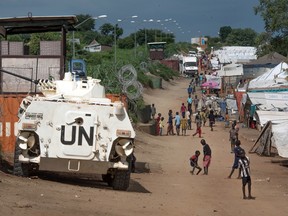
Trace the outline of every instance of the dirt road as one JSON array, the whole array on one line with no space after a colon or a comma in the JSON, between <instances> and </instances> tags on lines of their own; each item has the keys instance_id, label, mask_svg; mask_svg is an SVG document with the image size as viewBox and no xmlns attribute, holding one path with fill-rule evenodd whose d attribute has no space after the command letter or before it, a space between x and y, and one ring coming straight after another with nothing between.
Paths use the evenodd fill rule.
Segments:
<instances>
[{"instance_id":1,"label":"dirt road","mask_svg":"<svg viewBox=\"0 0 288 216\"><path fill-rule=\"evenodd\" d=\"M197 149L203 153L199 138L190 136L195 130L195 123L192 131L188 131L188 136L153 136L137 131L136 152L137 162L148 163L151 173L133 173L130 186L128 192L114 191L99 179L72 179L54 176L42 176L37 179L21 178L0 172L0 215L20 216L31 215L64 216L79 215L83 216L102 215L116 216L142 215L146 216L157 215L191 215L204 216L217 215L221 216L236 215L272 215L283 216L288 214L288 169L270 162L272 158L260 157L253 154L249 156L251 160L252 180L252 192L256 200L242 200L241 180L236 179L237 173L231 179L227 179L233 160L233 156L230 152L228 137L228 129L224 128L224 122L216 122L215 130L211 132L207 126L203 128L203 135L212 150L212 163L208 175L190 175L189 158ZM167 83L163 83L164 89L152 90L145 90L144 99L148 104L155 103L157 110L167 119L168 110L172 109L174 113L180 109L181 103L186 101L186 90L189 80L183 78ZM242 146L247 152L254 143L242 138Z\"/></svg>"}]
</instances>

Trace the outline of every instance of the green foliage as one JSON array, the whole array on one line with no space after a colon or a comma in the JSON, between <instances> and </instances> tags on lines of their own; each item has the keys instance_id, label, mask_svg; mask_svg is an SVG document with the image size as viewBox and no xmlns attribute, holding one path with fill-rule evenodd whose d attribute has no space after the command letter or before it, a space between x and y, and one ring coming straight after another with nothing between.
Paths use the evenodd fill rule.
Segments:
<instances>
[{"instance_id":1,"label":"green foliage","mask_svg":"<svg viewBox=\"0 0 288 216\"><path fill-rule=\"evenodd\" d=\"M255 31L249 28L245 28L247 29L232 29L231 33L227 36L226 41L227 45L240 46L253 46L255 45L255 41L257 34Z\"/></svg>"},{"instance_id":2,"label":"green foliage","mask_svg":"<svg viewBox=\"0 0 288 216\"><path fill-rule=\"evenodd\" d=\"M254 7L255 15L260 14L263 19L265 24L266 34L262 34L257 40L257 44L259 45L259 49L257 51L259 55L264 55L272 51L275 51L285 56L288 56L288 51L287 47L288 41L288 0L259 0L259 6Z\"/></svg>"},{"instance_id":3,"label":"green foliage","mask_svg":"<svg viewBox=\"0 0 288 216\"><path fill-rule=\"evenodd\" d=\"M30 49L30 54L35 55L39 55L40 53L40 41L60 41L61 39L61 35L59 33L53 32L48 32L46 33L38 33L32 34L31 38L30 39L29 45Z\"/></svg>"},{"instance_id":4,"label":"green foliage","mask_svg":"<svg viewBox=\"0 0 288 216\"><path fill-rule=\"evenodd\" d=\"M178 54L185 53L187 54L190 50L198 52L197 51L196 47L199 45L192 44L185 42L178 42L180 43L175 43L167 44L165 50L165 56L168 57L172 56L174 54Z\"/></svg>"},{"instance_id":5,"label":"green foliage","mask_svg":"<svg viewBox=\"0 0 288 216\"><path fill-rule=\"evenodd\" d=\"M159 62L155 61L157 62L152 62L148 67L150 73L157 76L161 77L165 80L168 81L172 79L173 79L174 76L178 76L179 74L173 70L168 67L164 65Z\"/></svg>"},{"instance_id":6,"label":"green foliage","mask_svg":"<svg viewBox=\"0 0 288 216\"><path fill-rule=\"evenodd\" d=\"M113 25L109 23L106 23L102 25L99 29L100 29L100 33L105 36L110 36L112 35L113 37L114 31L114 27Z\"/></svg>"},{"instance_id":7,"label":"green foliage","mask_svg":"<svg viewBox=\"0 0 288 216\"><path fill-rule=\"evenodd\" d=\"M271 39L271 34L269 34L265 32L263 32L256 37L255 42L258 48L256 54L260 57L270 53L273 52L273 48L274 49L270 42L272 38Z\"/></svg>"},{"instance_id":8,"label":"green foliage","mask_svg":"<svg viewBox=\"0 0 288 216\"><path fill-rule=\"evenodd\" d=\"M95 21L91 15L85 14L78 14L80 15L76 15L77 19L78 19L78 23L74 26L76 27L78 31L89 31L94 30L95 25Z\"/></svg>"},{"instance_id":9,"label":"green foliage","mask_svg":"<svg viewBox=\"0 0 288 216\"><path fill-rule=\"evenodd\" d=\"M265 28L267 32L271 32L273 35L277 35L281 37L287 37L288 33L288 1L286 0L259 0L259 5L255 7L254 6L255 15L260 14L263 19L265 23Z\"/></svg>"},{"instance_id":10,"label":"green foliage","mask_svg":"<svg viewBox=\"0 0 288 216\"><path fill-rule=\"evenodd\" d=\"M228 37L228 35L232 32L232 28L229 26L224 26L220 28L219 32L219 36L221 40L221 42L225 42L227 37Z\"/></svg>"},{"instance_id":11,"label":"green foliage","mask_svg":"<svg viewBox=\"0 0 288 216\"><path fill-rule=\"evenodd\" d=\"M134 39L131 37L126 37L123 39L119 39L118 43L118 47L121 49L132 49L135 45Z\"/></svg>"},{"instance_id":12,"label":"green foliage","mask_svg":"<svg viewBox=\"0 0 288 216\"><path fill-rule=\"evenodd\" d=\"M219 49L224 45L221 43L221 39L218 37L208 37L207 35L208 41L208 48L210 51L212 46L214 50Z\"/></svg>"}]
</instances>

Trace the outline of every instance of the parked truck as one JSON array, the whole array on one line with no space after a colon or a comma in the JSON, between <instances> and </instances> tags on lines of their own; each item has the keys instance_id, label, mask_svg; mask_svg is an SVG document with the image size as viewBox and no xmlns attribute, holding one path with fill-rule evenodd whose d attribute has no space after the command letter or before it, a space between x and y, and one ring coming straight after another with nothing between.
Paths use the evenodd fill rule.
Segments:
<instances>
[{"instance_id":1,"label":"parked truck","mask_svg":"<svg viewBox=\"0 0 288 216\"><path fill-rule=\"evenodd\" d=\"M180 56L179 66L181 74L187 75L189 76L193 76L193 77L198 74L198 61L196 56L182 56L181 58Z\"/></svg>"}]
</instances>

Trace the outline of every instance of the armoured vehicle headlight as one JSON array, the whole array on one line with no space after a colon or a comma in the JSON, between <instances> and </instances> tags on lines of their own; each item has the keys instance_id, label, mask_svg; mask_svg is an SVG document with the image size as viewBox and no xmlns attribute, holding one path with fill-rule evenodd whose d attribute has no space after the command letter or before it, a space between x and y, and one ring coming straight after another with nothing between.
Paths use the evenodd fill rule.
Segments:
<instances>
[{"instance_id":1,"label":"armoured vehicle headlight","mask_svg":"<svg viewBox=\"0 0 288 216\"><path fill-rule=\"evenodd\" d=\"M126 139L123 139L119 140L115 147L115 150L118 155L122 156L126 155L124 156L130 156L128 155L132 154L133 150L133 145L131 141L131 140Z\"/></svg>"},{"instance_id":2,"label":"armoured vehicle headlight","mask_svg":"<svg viewBox=\"0 0 288 216\"><path fill-rule=\"evenodd\" d=\"M25 130L30 130L35 131L37 128L37 124L31 123L23 123L22 125L22 129Z\"/></svg>"},{"instance_id":3,"label":"armoured vehicle headlight","mask_svg":"<svg viewBox=\"0 0 288 216\"><path fill-rule=\"evenodd\" d=\"M116 130L116 136L121 137L131 137L131 131L129 130Z\"/></svg>"}]
</instances>

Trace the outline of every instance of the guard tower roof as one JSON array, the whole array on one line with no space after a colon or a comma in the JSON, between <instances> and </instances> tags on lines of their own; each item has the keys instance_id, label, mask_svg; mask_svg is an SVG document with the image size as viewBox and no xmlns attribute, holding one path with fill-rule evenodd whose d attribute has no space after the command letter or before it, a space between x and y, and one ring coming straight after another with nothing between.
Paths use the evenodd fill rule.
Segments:
<instances>
[{"instance_id":1,"label":"guard tower roof","mask_svg":"<svg viewBox=\"0 0 288 216\"><path fill-rule=\"evenodd\" d=\"M46 32L61 31L63 27L68 31L74 30L74 26L78 21L76 16L75 15L65 16L33 16L29 13L27 17L16 17L4 18L0 18L0 35L4 36L5 38L7 35L20 34L24 34L35 33Z\"/></svg>"}]
</instances>

